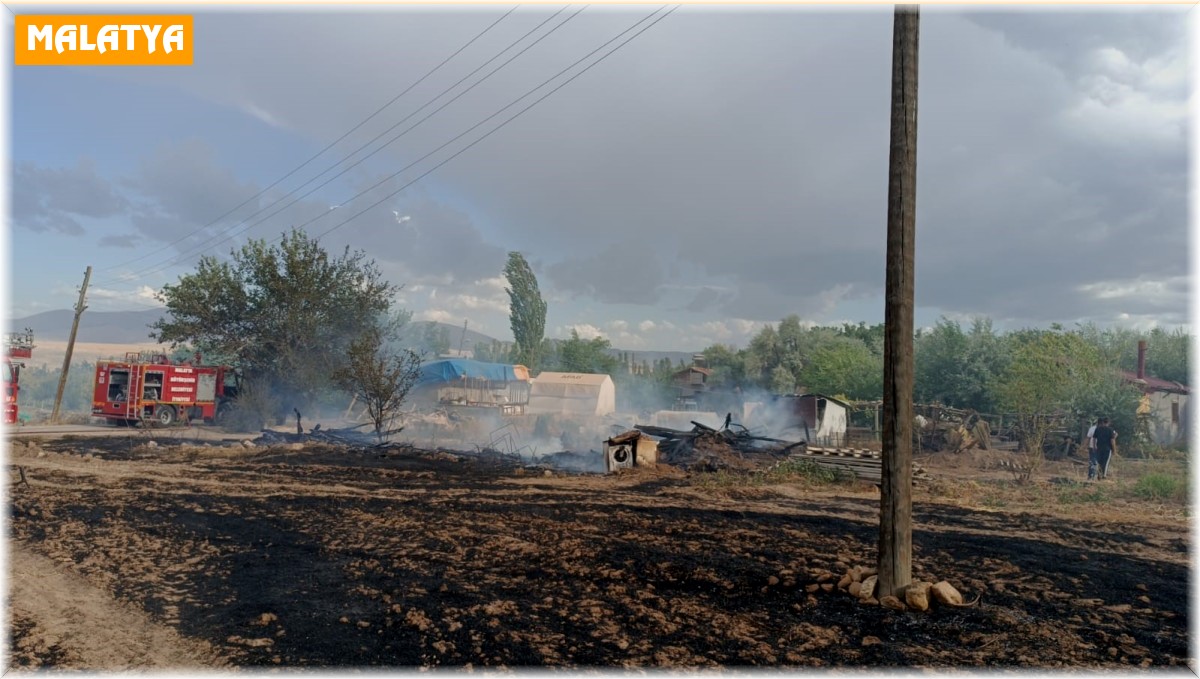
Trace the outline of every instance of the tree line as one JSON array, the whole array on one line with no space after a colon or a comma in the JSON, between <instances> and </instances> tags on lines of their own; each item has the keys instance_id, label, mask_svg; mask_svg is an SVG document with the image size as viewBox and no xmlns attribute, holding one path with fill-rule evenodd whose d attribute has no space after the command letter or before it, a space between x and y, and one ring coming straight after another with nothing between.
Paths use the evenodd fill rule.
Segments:
<instances>
[{"instance_id":1,"label":"tree line","mask_svg":"<svg viewBox=\"0 0 1200 679\"><path fill-rule=\"evenodd\" d=\"M251 415L248 427L353 396L370 406L374 418L399 405L416 379L421 361L445 352L452 341L447 330L430 325L414 334L410 313L395 304L402 287L385 280L376 263L359 250L331 253L301 230L293 229L274 244L253 240L224 258L203 256L194 270L158 292L169 313L152 326L151 338L185 354L200 350L206 362L235 365L241 377L240 409ZM1190 337L1182 330L1155 329L1143 335L1128 329L1087 326L996 332L990 319L976 319L966 326L944 317L933 328L917 332L915 339L916 400L985 412L1107 414L1116 420L1119 430L1132 427L1120 419L1134 410L1137 394L1117 372L1136 368L1138 339L1148 340L1147 373L1155 377L1186 383ZM882 398L883 325L808 326L794 314L761 329L743 349L719 344L703 349L712 388L785 394L808 391L859 401ZM669 377L682 367L664 359L652 364L615 353L606 338L552 340L544 337L547 306L532 269L520 253L511 252L504 270L514 342L474 346L478 360L524 364L531 369L610 374L625 406L669 405L674 393ZM73 371L68 406L86 407L85 371ZM46 388L50 375L27 371L24 396L36 400Z\"/></svg>"},{"instance_id":2,"label":"tree line","mask_svg":"<svg viewBox=\"0 0 1200 679\"><path fill-rule=\"evenodd\" d=\"M933 328L918 330L914 336L915 402L937 404L984 413L1012 415L1032 440L1038 440L1055 425L1109 415L1126 441L1132 440L1140 391L1121 375L1136 370L1138 340L1147 341L1146 375L1185 384L1188 380L1188 352L1192 337L1185 331L1156 328L1144 333L1125 328L1101 328L1092 323L1068 329L1056 323L1047 329L1023 329L997 333L990 318L976 318L967 325L942 317ZM717 344L702 351L713 373L712 381L717 387L762 390L777 394L801 392L820 393L854 401L870 401L882 399L883 346L884 326L865 323L807 327L794 315L762 329L743 350Z\"/></svg>"}]
</instances>

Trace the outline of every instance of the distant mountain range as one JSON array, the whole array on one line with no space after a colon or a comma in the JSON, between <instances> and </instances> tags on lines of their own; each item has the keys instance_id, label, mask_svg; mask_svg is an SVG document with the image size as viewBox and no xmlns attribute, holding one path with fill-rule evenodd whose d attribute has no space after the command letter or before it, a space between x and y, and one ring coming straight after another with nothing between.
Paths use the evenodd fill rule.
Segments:
<instances>
[{"instance_id":1,"label":"distant mountain range","mask_svg":"<svg viewBox=\"0 0 1200 679\"><path fill-rule=\"evenodd\" d=\"M81 318L77 341L83 343L150 345L154 343L150 336L150 326L166 314L165 308L140 311L86 311ZM414 346L419 345L432 323L434 334L448 337L452 353L461 347L467 351L472 351L477 343L489 344L498 341L492 337L467 328L464 341L463 327L432 321L416 321L409 323L401 337L402 343ZM64 309L44 312L27 317L9 320L8 331L32 329L36 341L66 341L69 337L74 315L73 311ZM635 350L614 348L611 353L632 353L638 363L645 361L651 364L666 357L674 364L691 362L691 352Z\"/></svg>"},{"instance_id":2,"label":"distant mountain range","mask_svg":"<svg viewBox=\"0 0 1200 679\"><path fill-rule=\"evenodd\" d=\"M81 318L77 338L77 342L143 345L151 345L155 343L150 337L150 326L165 314L165 309L152 309L143 311L96 312L85 311ZM74 311L64 309L44 312L23 318L9 320L7 331L20 331L28 328L33 330L35 341L64 341L68 340L74 316Z\"/></svg>"}]
</instances>

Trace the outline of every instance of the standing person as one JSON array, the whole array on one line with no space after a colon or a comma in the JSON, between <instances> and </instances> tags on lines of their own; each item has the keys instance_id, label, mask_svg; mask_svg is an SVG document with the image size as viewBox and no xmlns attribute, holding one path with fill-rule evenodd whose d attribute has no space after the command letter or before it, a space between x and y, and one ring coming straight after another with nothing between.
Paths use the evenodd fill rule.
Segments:
<instances>
[{"instance_id":1,"label":"standing person","mask_svg":"<svg viewBox=\"0 0 1200 679\"><path fill-rule=\"evenodd\" d=\"M1092 480L1096 478L1102 479L1106 478L1109 460L1116 443L1117 433L1111 428L1109 419L1105 417L1100 419L1092 437L1095 443L1095 453L1089 460L1088 480Z\"/></svg>"},{"instance_id":2,"label":"standing person","mask_svg":"<svg viewBox=\"0 0 1200 679\"><path fill-rule=\"evenodd\" d=\"M1088 449L1089 464L1092 464L1095 454L1096 449L1094 435L1096 429L1100 423L1100 418L1098 418L1090 427L1087 432L1085 439L1086 448Z\"/></svg>"}]
</instances>

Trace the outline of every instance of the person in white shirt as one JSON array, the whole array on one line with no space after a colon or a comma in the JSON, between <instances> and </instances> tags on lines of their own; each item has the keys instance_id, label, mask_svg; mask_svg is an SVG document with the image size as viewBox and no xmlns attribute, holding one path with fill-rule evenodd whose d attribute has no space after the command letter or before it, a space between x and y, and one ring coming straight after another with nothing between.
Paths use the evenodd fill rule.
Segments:
<instances>
[{"instance_id":1,"label":"person in white shirt","mask_svg":"<svg viewBox=\"0 0 1200 679\"><path fill-rule=\"evenodd\" d=\"M1087 432L1086 438L1086 442L1089 455L1089 461L1093 458L1096 448L1096 443L1094 437L1095 431L1099 423L1099 419L1093 423Z\"/></svg>"}]
</instances>

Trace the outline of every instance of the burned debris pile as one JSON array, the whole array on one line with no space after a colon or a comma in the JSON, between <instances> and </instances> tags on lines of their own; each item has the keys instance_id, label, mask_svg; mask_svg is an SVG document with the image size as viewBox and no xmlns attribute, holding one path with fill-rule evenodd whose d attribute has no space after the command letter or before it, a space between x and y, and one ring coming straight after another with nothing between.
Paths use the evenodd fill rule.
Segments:
<instances>
[{"instance_id":1,"label":"burned debris pile","mask_svg":"<svg viewBox=\"0 0 1200 679\"><path fill-rule=\"evenodd\" d=\"M320 444L336 447L349 454L374 455L384 458L400 455L434 455L444 458L450 457L457 461L469 460L487 465L507 467L519 467L525 464L520 455L488 446L469 451L424 450L409 442L386 440L382 442L372 433L361 431L368 423L339 429L321 429L319 424L307 433L292 433L264 429L253 442L256 446L266 446ZM403 428L384 432L384 437L399 433Z\"/></svg>"},{"instance_id":2,"label":"burned debris pile","mask_svg":"<svg viewBox=\"0 0 1200 679\"><path fill-rule=\"evenodd\" d=\"M648 425L634 425L637 431L660 440L658 444L658 461L692 471L701 472L761 469L791 459L807 460L817 465L848 476L877 483L881 476L881 458L878 452L854 449L811 447L804 441L790 441L751 434L744 426L727 422L725 427L718 430L693 421L694 429L687 431ZM915 479L928 478L928 474L920 467L914 464L913 475Z\"/></svg>"},{"instance_id":3,"label":"burned debris pile","mask_svg":"<svg viewBox=\"0 0 1200 679\"><path fill-rule=\"evenodd\" d=\"M319 424L314 427L307 433L290 433L264 429L253 442L258 445L272 445L296 443L324 443L334 445L343 445L361 447L385 447L390 444L380 442L373 434L361 430L368 425L364 424L352 427L337 429L321 429Z\"/></svg>"},{"instance_id":4,"label":"burned debris pile","mask_svg":"<svg viewBox=\"0 0 1200 679\"><path fill-rule=\"evenodd\" d=\"M635 425L635 429L646 435L660 439L658 446L658 461L692 471L717 471L722 469L749 470L763 467L788 456L791 452L804 449L805 442L790 442L772 438L753 435L741 425L730 425L717 430L693 420L693 430L685 431L650 425Z\"/></svg>"},{"instance_id":5,"label":"burned debris pile","mask_svg":"<svg viewBox=\"0 0 1200 679\"><path fill-rule=\"evenodd\" d=\"M960 409L939 405L917 406L918 413L916 422L921 450L958 453L971 448L987 450L993 447L992 436L992 426L985 417L976 411Z\"/></svg>"}]
</instances>

